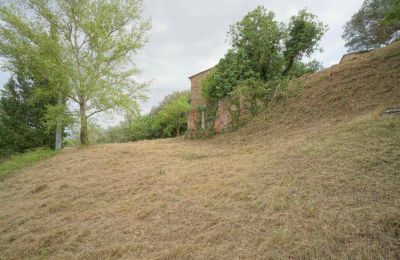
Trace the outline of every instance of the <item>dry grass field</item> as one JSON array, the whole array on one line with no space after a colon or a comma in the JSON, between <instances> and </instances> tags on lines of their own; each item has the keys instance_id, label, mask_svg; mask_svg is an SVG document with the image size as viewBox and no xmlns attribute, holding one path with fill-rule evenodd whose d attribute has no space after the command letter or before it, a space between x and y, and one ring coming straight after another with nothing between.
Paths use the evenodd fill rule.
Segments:
<instances>
[{"instance_id":1,"label":"dry grass field","mask_svg":"<svg viewBox=\"0 0 400 260\"><path fill-rule=\"evenodd\" d=\"M65 150L59 154L13 174L0 183L0 259L265 259L400 259L400 115L380 116L383 110L390 107L400 107L400 44L394 44L388 48L361 55L356 59L293 82L287 95L237 131L207 140L170 139L121 144L112 144Z\"/></svg>"}]
</instances>

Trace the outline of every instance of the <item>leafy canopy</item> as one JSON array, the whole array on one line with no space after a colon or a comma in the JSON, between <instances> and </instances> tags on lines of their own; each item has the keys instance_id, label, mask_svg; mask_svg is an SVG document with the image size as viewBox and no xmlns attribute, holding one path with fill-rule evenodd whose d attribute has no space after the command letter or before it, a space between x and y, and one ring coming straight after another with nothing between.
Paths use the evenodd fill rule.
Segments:
<instances>
[{"instance_id":1,"label":"leafy canopy","mask_svg":"<svg viewBox=\"0 0 400 260\"><path fill-rule=\"evenodd\" d=\"M305 56L310 57L318 48L318 44L325 32L327 27L320 21L318 21L317 16L307 12L306 10L301 10L296 16L292 16L286 30L287 34L284 39L284 43L285 49L283 53L285 59L286 65L283 75L287 75L296 61L298 62Z\"/></svg>"},{"instance_id":2,"label":"leafy canopy","mask_svg":"<svg viewBox=\"0 0 400 260\"><path fill-rule=\"evenodd\" d=\"M395 4L394 4L393 8L391 8L385 16L383 22L383 24L391 26L398 26L397 28L399 27L400 21L400 0L395 0ZM400 37L399 35L399 31L398 30L395 34L394 38L396 39Z\"/></svg>"},{"instance_id":3,"label":"leafy canopy","mask_svg":"<svg viewBox=\"0 0 400 260\"><path fill-rule=\"evenodd\" d=\"M303 68L307 65L300 66L301 61L304 56L310 57L318 48L318 44L327 28L316 16L303 10L291 18L289 24L278 23L273 12L268 12L264 7L260 6L248 13L242 20L231 26L228 33L228 37L231 47L215 68L202 83L203 95L209 98L221 98L230 94L241 82L251 80L266 82L284 77L297 75L302 71L308 71ZM292 72L298 68L301 69L296 73Z\"/></svg>"},{"instance_id":4,"label":"leafy canopy","mask_svg":"<svg viewBox=\"0 0 400 260\"><path fill-rule=\"evenodd\" d=\"M348 47L349 51L354 51L363 50L381 47L388 44L393 40L400 38L400 0L365 0L359 11L352 16L351 20L346 23L343 35L343 37L346 42L346 47Z\"/></svg>"},{"instance_id":5,"label":"leafy canopy","mask_svg":"<svg viewBox=\"0 0 400 260\"><path fill-rule=\"evenodd\" d=\"M265 81L273 77L276 70L277 64L279 67L279 52L281 49L280 43L282 36L282 30L279 25L274 19L276 15L272 12L267 12L264 7L259 6L254 10L250 12L240 21L230 27L230 31L228 33L228 38L231 44L231 52L237 54L239 58L247 59L246 64L254 73L258 73L258 76Z\"/></svg>"}]
</instances>

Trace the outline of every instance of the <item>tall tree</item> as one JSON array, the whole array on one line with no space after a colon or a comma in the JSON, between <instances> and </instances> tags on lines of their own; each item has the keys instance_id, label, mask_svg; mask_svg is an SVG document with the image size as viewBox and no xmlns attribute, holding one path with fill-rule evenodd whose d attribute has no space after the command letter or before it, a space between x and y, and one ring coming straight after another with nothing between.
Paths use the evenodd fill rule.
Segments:
<instances>
[{"instance_id":1,"label":"tall tree","mask_svg":"<svg viewBox=\"0 0 400 260\"><path fill-rule=\"evenodd\" d=\"M399 29L400 31L400 21L396 15L396 11L399 7L399 0L365 0L359 11L352 16L351 20L346 23L343 35L343 37L346 42L346 47L351 51L363 50L381 47L389 44L394 39L400 38ZM385 16L392 21L389 23L384 23Z\"/></svg>"},{"instance_id":2,"label":"tall tree","mask_svg":"<svg viewBox=\"0 0 400 260\"><path fill-rule=\"evenodd\" d=\"M2 22L0 26L1 38L0 51L2 55L12 61L20 56L21 49L14 46L24 46L29 50L43 49L45 45L50 45L52 52L47 55L50 61L37 58L37 51L31 51L27 57L32 57L38 69L48 68L52 73L49 77L52 83L58 87L68 100L74 103L79 107L80 129L80 140L82 145L88 145L88 118L98 113L112 109L120 109L135 114L138 110L138 100L145 98L144 91L148 84L135 82L135 77L139 71L133 66L133 57L146 41L145 33L150 29L150 20L142 17L142 0L26 0L15 6L8 4L0 7L0 18ZM57 37L50 37L51 32L55 33Z\"/></svg>"},{"instance_id":3,"label":"tall tree","mask_svg":"<svg viewBox=\"0 0 400 260\"><path fill-rule=\"evenodd\" d=\"M25 75L21 73L10 78L1 93L0 104L0 157L17 152L22 152L27 149L45 146L52 146L53 143L54 129L48 132L44 120L47 105L56 103L57 99L53 97L49 97L46 99L36 100L32 98L36 89L42 87L48 83L44 82L38 82L29 78Z\"/></svg>"}]
</instances>

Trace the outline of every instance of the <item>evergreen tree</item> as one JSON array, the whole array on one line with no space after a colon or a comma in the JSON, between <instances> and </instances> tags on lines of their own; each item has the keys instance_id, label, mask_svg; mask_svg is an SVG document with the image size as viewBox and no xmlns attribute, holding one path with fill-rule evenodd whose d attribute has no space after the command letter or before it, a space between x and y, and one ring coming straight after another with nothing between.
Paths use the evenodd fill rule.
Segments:
<instances>
[{"instance_id":1,"label":"evergreen tree","mask_svg":"<svg viewBox=\"0 0 400 260\"><path fill-rule=\"evenodd\" d=\"M10 78L1 92L0 105L0 156L2 157L17 152L22 152L28 149L45 146L50 147L54 144L54 130L48 131L47 127L44 121L47 105L56 103L56 99L49 97L46 99L33 99L36 90L41 87L45 87L46 82L37 82L22 75L18 75Z\"/></svg>"}]
</instances>

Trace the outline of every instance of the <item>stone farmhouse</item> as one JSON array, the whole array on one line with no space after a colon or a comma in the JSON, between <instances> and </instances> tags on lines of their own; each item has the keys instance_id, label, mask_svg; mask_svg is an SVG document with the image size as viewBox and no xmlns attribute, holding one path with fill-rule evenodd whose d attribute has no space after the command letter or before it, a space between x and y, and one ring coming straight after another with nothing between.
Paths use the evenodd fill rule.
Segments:
<instances>
[{"instance_id":1,"label":"stone farmhouse","mask_svg":"<svg viewBox=\"0 0 400 260\"><path fill-rule=\"evenodd\" d=\"M236 121L245 119L250 113L250 105L249 97L241 96L239 102L235 104L234 102L227 97L219 100L215 109L216 113L212 118L210 123L207 107L209 105L203 97L201 91L201 81L211 72L214 67L211 68L203 71L189 77L191 84L191 109L188 116L188 126L186 136L190 138L197 136L199 132L206 130L211 130L216 133L220 133L232 126ZM348 62L362 58L364 53L371 51L369 50L365 51L361 51L350 53L343 55L340 64ZM262 101L256 99L257 107L263 107Z\"/></svg>"},{"instance_id":2,"label":"stone farmhouse","mask_svg":"<svg viewBox=\"0 0 400 260\"><path fill-rule=\"evenodd\" d=\"M216 118L210 123L207 119L206 105L207 107L206 100L202 97L201 88L201 81L211 72L214 67L206 70L189 77L191 84L191 110L188 116L188 122L187 137L193 137L197 135L199 131L203 131L207 129L211 129L217 133L221 133L228 128L231 122L232 118L230 108L231 110L231 105L228 98L225 98L218 101L216 114Z\"/></svg>"}]
</instances>

